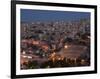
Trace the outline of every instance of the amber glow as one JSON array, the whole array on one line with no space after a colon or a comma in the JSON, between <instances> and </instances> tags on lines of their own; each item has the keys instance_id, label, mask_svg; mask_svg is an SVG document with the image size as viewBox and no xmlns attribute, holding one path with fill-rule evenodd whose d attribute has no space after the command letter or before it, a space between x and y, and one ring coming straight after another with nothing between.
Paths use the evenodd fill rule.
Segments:
<instances>
[{"instance_id":1,"label":"amber glow","mask_svg":"<svg viewBox=\"0 0 100 79\"><path fill-rule=\"evenodd\" d=\"M66 49L69 47L66 45L63 47Z\"/></svg>"}]
</instances>

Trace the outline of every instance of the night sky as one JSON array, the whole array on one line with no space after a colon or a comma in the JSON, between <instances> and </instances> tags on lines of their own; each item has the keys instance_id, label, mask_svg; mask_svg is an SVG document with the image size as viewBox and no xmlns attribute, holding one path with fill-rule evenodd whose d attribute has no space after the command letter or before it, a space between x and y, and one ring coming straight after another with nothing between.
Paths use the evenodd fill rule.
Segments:
<instances>
[{"instance_id":1,"label":"night sky","mask_svg":"<svg viewBox=\"0 0 100 79\"><path fill-rule=\"evenodd\" d=\"M85 19L83 18L87 19L85 18L89 19L90 17L90 13L88 12L77 12L73 11L75 12L63 11L58 11L44 10L40 10L26 9L21 9L20 13L21 11L21 21L23 22L27 22L40 21L67 21L76 20Z\"/></svg>"}]
</instances>

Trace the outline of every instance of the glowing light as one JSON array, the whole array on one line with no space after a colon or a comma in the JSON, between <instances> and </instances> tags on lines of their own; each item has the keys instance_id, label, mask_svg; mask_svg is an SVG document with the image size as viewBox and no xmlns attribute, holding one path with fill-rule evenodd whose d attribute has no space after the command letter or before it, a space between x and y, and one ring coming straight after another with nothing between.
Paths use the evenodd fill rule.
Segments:
<instances>
[{"instance_id":1,"label":"glowing light","mask_svg":"<svg viewBox=\"0 0 100 79\"><path fill-rule=\"evenodd\" d=\"M90 38L90 36L86 36L89 38Z\"/></svg>"},{"instance_id":2,"label":"glowing light","mask_svg":"<svg viewBox=\"0 0 100 79\"><path fill-rule=\"evenodd\" d=\"M21 53L26 54L26 52L24 51Z\"/></svg>"},{"instance_id":3,"label":"glowing light","mask_svg":"<svg viewBox=\"0 0 100 79\"><path fill-rule=\"evenodd\" d=\"M32 57L31 56L27 56L27 58L32 59Z\"/></svg>"},{"instance_id":4,"label":"glowing light","mask_svg":"<svg viewBox=\"0 0 100 79\"><path fill-rule=\"evenodd\" d=\"M27 56L22 56L23 58L27 58Z\"/></svg>"},{"instance_id":5,"label":"glowing light","mask_svg":"<svg viewBox=\"0 0 100 79\"><path fill-rule=\"evenodd\" d=\"M85 60L83 58L81 61L81 64L84 64L85 62Z\"/></svg>"},{"instance_id":6,"label":"glowing light","mask_svg":"<svg viewBox=\"0 0 100 79\"><path fill-rule=\"evenodd\" d=\"M80 61L83 63L86 61L83 59Z\"/></svg>"},{"instance_id":7,"label":"glowing light","mask_svg":"<svg viewBox=\"0 0 100 79\"><path fill-rule=\"evenodd\" d=\"M63 47L66 49L69 47L66 45Z\"/></svg>"},{"instance_id":8,"label":"glowing light","mask_svg":"<svg viewBox=\"0 0 100 79\"><path fill-rule=\"evenodd\" d=\"M61 60L61 58L58 58L58 60Z\"/></svg>"}]
</instances>

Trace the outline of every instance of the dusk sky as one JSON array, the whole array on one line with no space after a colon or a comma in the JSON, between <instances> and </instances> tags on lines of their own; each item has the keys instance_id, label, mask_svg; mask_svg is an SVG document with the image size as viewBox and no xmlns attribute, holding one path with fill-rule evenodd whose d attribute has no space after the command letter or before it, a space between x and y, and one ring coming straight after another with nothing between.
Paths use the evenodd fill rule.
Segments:
<instances>
[{"instance_id":1,"label":"dusk sky","mask_svg":"<svg viewBox=\"0 0 100 79\"><path fill-rule=\"evenodd\" d=\"M84 18L88 18L89 20L90 17L90 13L88 12L76 12L62 11L58 11L44 10L40 10L26 9L21 9L21 21L23 22L27 22L40 21L64 21L77 20Z\"/></svg>"}]
</instances>

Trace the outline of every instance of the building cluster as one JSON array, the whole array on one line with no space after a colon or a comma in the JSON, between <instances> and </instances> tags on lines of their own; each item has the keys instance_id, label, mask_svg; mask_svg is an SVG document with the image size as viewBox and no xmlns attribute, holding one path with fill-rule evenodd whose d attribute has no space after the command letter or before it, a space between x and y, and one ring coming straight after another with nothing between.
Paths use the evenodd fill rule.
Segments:
<instances>
[{"instance_id":1,"label":"building cluster","mask_svg":"<svg viewBox=\"0 0 100 79\"><path fill-rule=\"evenodd\" d=\"M78 38L77 35L79 33L83 34L86 33L90 33L90 22L87 18L86 20L82 20L75 22L77 21L74 21L70 22L72 21L67 22L63 21L47 22L38 22L26 23L22 23L21 26L21 34L22 36L20 37L25 38L32 38L42 40L49 40L47 41L52 40L56 40L57 38L57 40L61 38L71 38L73 39Z\"/></svg>"},{"instance_id":2,"label":"building cluster","mask_svg":"<svg viewBox=\"0 0 100 79\"><path fill-rule=\"evenodd\" d=\"M86 43L81 45L84 45L85 45L87 50L89 50L85 52L89 52L90 48L90 20L88 19L82 19L78 21L66 21L44 22L40 21L42 22L23 23L21 23L21 63L22 61L21 65L22 69L24 69L23 65L23 63L24 65L26 60L28 64L28 61L34 61L39 60L39 64L40 63L44 61L53 60L53 61L57 59L57 61L61 59L67 59L63 56L56 56L56 54L52 58L53 53L59 53L60 50L60 52L65 48L67 48L66 44L76 44L75 42L79 42L77 44L80 45L82 44L80 43ZM64 51L66 52L65 49ZM87 65L86 63L85 65ZM88 54L89 56L89 53Z\"/></svg>"}]
</instances>

